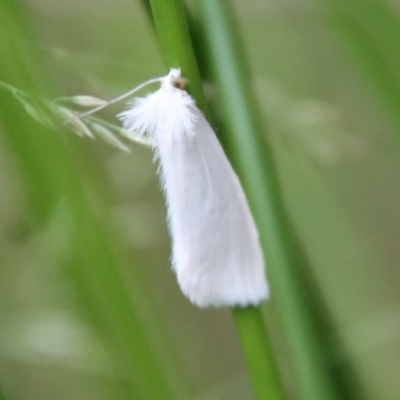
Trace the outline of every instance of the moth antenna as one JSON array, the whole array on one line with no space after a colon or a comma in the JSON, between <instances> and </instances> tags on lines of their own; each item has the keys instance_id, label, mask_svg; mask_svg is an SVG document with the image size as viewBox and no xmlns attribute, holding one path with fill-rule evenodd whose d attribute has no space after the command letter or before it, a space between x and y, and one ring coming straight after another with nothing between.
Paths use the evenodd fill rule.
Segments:
<instances>
[{"instance_id":1,"label":"moth antenna","mask_svg":"<svg viewBox=\"0 0 400 400\"><path fill-rule=\"evenodd\" d=\"M154 83L161 82L161 78L154 78L144 82L138 86L123 94L119 96L118 97L106 102L105 104L102 104L86 112L78 114L77 117L80 118L93 114L110 105L118 102L132 95L141 89L149 85Z\"/></svg>"}]
</instances>

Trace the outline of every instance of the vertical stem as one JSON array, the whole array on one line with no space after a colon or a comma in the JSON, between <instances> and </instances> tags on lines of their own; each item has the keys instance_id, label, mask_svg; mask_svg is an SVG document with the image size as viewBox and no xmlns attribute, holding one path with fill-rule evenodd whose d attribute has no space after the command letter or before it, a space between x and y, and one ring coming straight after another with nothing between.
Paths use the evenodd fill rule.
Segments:
<instances>
[{"instance_id":1,"label":"vertical stem","mask_svg":"<svg viewBox=\"0 0 400 400\"><path fill-rule=\"evenodd\" d=\"M151 0L150 2L154 21L160 44L166 63L170 67L177 67L181 68L183 74L188 80L188 84L187 89L195 99L199 108L206 112L206 104L196 60L193 49L182 3L180 0Z\"/></svg>"},{"instance_id":2,"label":"vertical stem","mask_svg":"<svg viewBox=\"0 0 400 400\"><path fill-rule=\"evenodd\" d=\"M236 325L240 342L242 347L250 375L250 377L257 399L274 400L282 400L286 398L282 383L276 364L274 356L265 327L261 311L259 307L248 307L244 308L234 308L233 315Z\"/></svg>"},{"instance_id":3,"label":"vertical stem","mask_svg":"<svg viewBox=\"0 0 400 400\"><path fill-rule=\"evenodd\" d=\"M307 294L300 284L299 271L309 271L308 264L295 233L292 228L285 209L271 152L266 142L257 111L257 104L251 91L251 83L245 55L242 49L235 19L227 1L217 0L198 0L202 24L209 56L209 62L216 82L224 116L225 127L228 134L225 138L235 167L247 192L259 228L261 240L268 260L268 274L272 283L272 295L276 298L281 310L282 317L293 357L293 363L303 398L309 400L330 400L338 398L335 385L329 371L321 338L307 300Z\"/></svg>"},{"instance_id":4,"label":"vertical stem","mask_svg":"<svg viewBox=\"0 0 400 400\"><path fill-rule=\"evenodd\" d=\"M206 107L199 74L182 3L178 0L151 0L154 21L162 50L168 66L173 67L179 66L190 83L189 90L200 108L204 111ZM270 343L263 322L259 308L249 307L233 310L233 314L242 347L244 352L254 388L258 399L272 399L281 400L285 398L279 375L271 349Z\"/></svg>"}]
</instances>

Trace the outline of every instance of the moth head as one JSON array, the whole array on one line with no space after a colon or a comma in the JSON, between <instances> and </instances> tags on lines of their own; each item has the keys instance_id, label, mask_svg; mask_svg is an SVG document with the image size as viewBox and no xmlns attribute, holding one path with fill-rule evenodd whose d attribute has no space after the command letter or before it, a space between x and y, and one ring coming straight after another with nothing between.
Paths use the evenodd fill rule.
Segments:
<instances>
[{"instance_id":1,"label":"moth head","mask_svg":"<svg viewBox=\"0 0 400 400\"><path fill-rule=\"evenodd\" d=\"M169 73L165 78L163 78L161 86L163 86L163 84L171 85L175 88L183 90L185 90L186 86L187 80L182 77L180 68L172 68Z\"/></svg>"}]
</instances>

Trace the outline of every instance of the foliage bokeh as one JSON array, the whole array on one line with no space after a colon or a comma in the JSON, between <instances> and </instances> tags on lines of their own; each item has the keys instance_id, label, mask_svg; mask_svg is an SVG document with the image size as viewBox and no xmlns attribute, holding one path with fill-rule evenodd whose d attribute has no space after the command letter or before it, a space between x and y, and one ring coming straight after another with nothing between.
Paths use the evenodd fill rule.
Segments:
<instances>
[{"instance_id":1,"label":"foliage bokeh","mask_svg":"<svg viewBox=\"0 0 400 400\"><path fill-rule=\"evenodd\" d=\"M7 399L138 398L151 387L151 375L143 388L135 389L144 372L130 363L125 353L137 354L138 348L123 336L116 339L116 332L124 332L125 317L139 325L138 346L152 351L169 391L179 398L252 398L252 392L228 310L196 310L180 293L169 265L169 241L165 221L165 208L149 150L133 144L129 155L106 145L102 141L75 137L71 133L43 130L7 92L1 95L0 178L1 277L0 282L0 386ZM380 78L388 79L384 69L369 67L387 65L382 53L396 60L395 49L383 47L385 36L373 43L375 52L370 54L365 39L375 35L374 8L365 6L365 20L354 21L353 10L336 7L329 2L255 1L234 2L258 99L288 209L312 265L311 275L333 322L332 336L340 339L345 350L329 361L335 366L352 370L367 399L394 399L399 391L399 292L400 186L398 134L393 98L386 96ZM25 90L32 90L47 98L87 93L109 99L150 78L166 72L151 22L138 2L79 1L69 2L33 0L19 3L1 1L2 15L16 15L1 28L14 47L2 47L1 80ZM296 398L297 389L279 313L273 300L263 307L290 398ZM391 23L400 24L396 4L367 1L388 6ZM120 292L126 308L117 310L106 303ZM80 223L84 226L76 238L70 234ZM105 315L96 315L97 301L104 309ZM396 87L400 81L394 73L389 83ZM105 112L112 119L119 105ZM113 267L111 272L101 268L102 262ZM388 44L396 40L386 30ZM353 26L362 27L356 37ZM16 119L20 125L10 129ZM207 94L213 98L212 86Z\"/></svg>"}]
</instances>

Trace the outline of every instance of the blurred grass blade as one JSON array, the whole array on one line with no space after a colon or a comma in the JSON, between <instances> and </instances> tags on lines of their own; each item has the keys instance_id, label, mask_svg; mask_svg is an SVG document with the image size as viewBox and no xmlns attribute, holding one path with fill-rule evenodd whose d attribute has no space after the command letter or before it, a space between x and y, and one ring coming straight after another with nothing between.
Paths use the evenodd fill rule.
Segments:
<instances>
[{"instance_id":1,"label":"blurred grass blade","mask_svg":"<svg viewBox=\"0 0 400 400\"><path fill-rule=\"evenodd\" d=\"M230 155L246 190L259 228L262 242L268 261L268 275L272 284L272 294L277 300L280 307L287 336L292 352L294 366L302 398L309 400L334 399L343 398L338 392L338 388L331 375L326 360L326 353L316 323L322 323L312 316L312 312L306 299L309 295L306 288L301 286L301 280L306 280L304 276L298 280L299 272L309 273L310 269L295 233L292 228L285 209L271 152L266 142L261 126L255 100L251 91L251 80L237 29L238 25L228 2L217 0L198 0L203 28L209 55L208 63L215 77L224 118L223 123L227 133L224 137Z\"/></svg>"},{"instance_id":2,"label":"blurred grass blade","mask_svg":"<svg viewBox=\"0 0 400 400\"><path fill-rule=\"evenodd\" d=\"M200 79L184 11L183 4L177 0L151 0L151 5L156 29L164 56L169 67L180 67L185 77L189 81L188 90L195 99L198 106L206 113L205 102ZM234 311L234 316L242 346L249 368L251 379L258 399L266 398L280 400L285 398L275 360L272 354L268 338L259 309L249 307Z\"/></svg>"},{"instance_id":3,"label":"blurred grass blade","mask_svg":"<svg viewBox=\"0 0 400 400\"><path fill-rule=\"evenodd\" d=\"M90 295L89 303L94 305L88 311L92 313L93 321L104 334L111 335L116 352L112 354L119 373L125 386L129 398L160 398L171 399L175 398L157 359L141 319L135 309L119 271L109 237L104 229L104 221L101 225L93 216L92 210L78 184L70 194L73 199L72 216L75 220L75 234L76 246L80 249L81 263L70 265L71 272L80 286L83 295Z\"/></svg>"},{"instance_id":4,"label":"blurred grass blade","mask_svg":"<svg viewBox=\"0 0 400 400\"><path fill-rule=\"evenodd\" d=\"M124 390L116 390L111 383L109 389L115 392L113 398L120 397L123 391L127 398L154 399L174 399L174 395L141 319L133 306L131 298L125 286L114 251L114 246L104 224L104 213L98 211L96 205L104 203L105 194L98 191L90 191L90 183L84 180L87 172L80 169L78 160L79 150L71 146L70 135L59 135L52 131L41 126L26 114L20 104L10 93L0 90L0 116L4 135L20 166L20 173L28 190L28 201L31 217L35 222L34 227L47 222L56 206L61 200L65 201L68 224L59 229L69 229L75 241L75 254L71 255L71 259L68 272L80 303L83 313L88 321L93 323L98 333L108 345L111 357L114 357L114 367L119 373L118 378ZM30 78L23 60L15 50L14 45L16 39L23 36L24 30L19 12L15 7L15 3L2 0L0 18L0 79L14 86L33 91L34 85ZM30 63L38 66L37 59L31 54ZM97 200L92 201L88 193Z\"/></svg>"},{"instance_id":5,"label":"blurred grass blade","mask_svg":"<svg viewBox=\"0 0 400 400\"><path fill-rule=\"evenodd\" d=\"M376 99L382 110L390 119L397 132L396 140L400 146L400 18L385 2L377 0L325 0L329 10L327 14L333 29L340 39L349 56L358 68L360 74L365 80L367 86Z\"/></svg>"}]
</instances>

